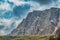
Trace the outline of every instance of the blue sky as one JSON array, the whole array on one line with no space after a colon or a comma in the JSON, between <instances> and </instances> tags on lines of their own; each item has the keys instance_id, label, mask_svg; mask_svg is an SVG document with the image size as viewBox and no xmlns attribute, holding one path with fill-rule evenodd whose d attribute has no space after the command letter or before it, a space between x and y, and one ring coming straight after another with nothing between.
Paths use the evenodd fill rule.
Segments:
<instances>
[{"instance_id":1,"label":"blue sky","mask_svg":"<svg viewBox=\"0 0 60 40\"><path fill-rule=\"evenodd\" d=\"M0 35L5 35L9 33L15 28L19 25L18 24L22 21L22 19L26 17L28 13L33 11L36 10L43 10L51 8L51 7L55 7L60 8L60 4L59 6L60 2L60 0L0 0Z\"/></svg>"}]
</instances>

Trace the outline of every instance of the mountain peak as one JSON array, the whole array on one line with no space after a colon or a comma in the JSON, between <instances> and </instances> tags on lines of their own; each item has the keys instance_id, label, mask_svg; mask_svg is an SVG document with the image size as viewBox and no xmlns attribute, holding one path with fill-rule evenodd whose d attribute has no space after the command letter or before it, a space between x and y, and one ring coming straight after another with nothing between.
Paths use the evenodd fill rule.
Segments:
<instances>
[{"instance_id":1,"label":"mountain peak","mask_svg":"<svg viewBox=\"0 0 60 40\"><path fill-rule=\"evenodd\" d=\"M58 24L60 20L59 21L60 11L60 10L59 11L57 10L54 9L59 9L59 8L52 8L50 9L49 9L42 11L36 11L30 12L27 16L25 20L23 20L15 30L11 32L11 35L16 35L14 36L19 35L38 35L36 34L45 35L51 34L55 31L55 27L58 27ZM50 10L53 9L55 10L51 10L53 11ZM51 21L52 19L52 23Z\"/></svg>"},{"instance_id":2,"label":"mountain peak","mask_svg":"<svg viewBox=\"0 0 60 40\"><path fill-rule=\"evenodd\" d=\"M60 8L53 7L50 9L60 9Z\"/></svg>"}]
</instances>

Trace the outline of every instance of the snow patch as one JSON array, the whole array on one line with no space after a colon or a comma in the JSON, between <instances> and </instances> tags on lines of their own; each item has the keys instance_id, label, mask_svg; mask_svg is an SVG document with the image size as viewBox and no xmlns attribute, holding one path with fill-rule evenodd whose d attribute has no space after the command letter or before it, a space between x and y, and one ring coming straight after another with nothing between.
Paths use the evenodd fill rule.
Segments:
<instances>
[{"instance_id":1,"label":"snow patch","mask_svg":"<svg viewBox=\"0 0 60 40\"><path fill-rule=\"evenodd\" d=\"M53 33L51 34L55 34L58 28L59 27L55 27L55 29Z\"/></svg>"}]
</instances>

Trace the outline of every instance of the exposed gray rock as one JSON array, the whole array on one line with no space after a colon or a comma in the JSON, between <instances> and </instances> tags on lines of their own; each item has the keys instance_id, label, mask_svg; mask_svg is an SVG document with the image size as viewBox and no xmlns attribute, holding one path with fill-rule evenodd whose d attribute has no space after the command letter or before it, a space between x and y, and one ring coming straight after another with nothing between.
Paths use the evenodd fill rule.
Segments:
<instances>
[{"instance_id":1,"label":"exposed gray rock","mask_svg":"<svg viewBox=\"0 0 60 40\"><path fill-rule=\"evenodd\" d=\"M34 11L29 13L25 19L23 19L23 21L19 24L17 28L12 31L10 35L13 35L15 36L18 35L16 36L21 35L35 35L39 34L44 35L52 34L54 32L55 28L55 27L59 27L57 26L59 22L60 13L60 9L58 8L50 8L52 9L48 9L41 11Z\"/></svg>"}]
</instances>

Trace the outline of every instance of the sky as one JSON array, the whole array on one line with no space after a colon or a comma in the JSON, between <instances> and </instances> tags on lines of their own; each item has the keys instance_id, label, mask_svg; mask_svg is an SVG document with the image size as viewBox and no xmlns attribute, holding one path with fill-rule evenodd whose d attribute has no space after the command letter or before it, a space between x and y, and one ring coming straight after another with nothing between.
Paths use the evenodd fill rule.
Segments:
<instances>
[{"instance_id":1,"label":"sky","mask_svg":"<svg viewBox=\"0 0 60 40\"><path fill-rule=\"evenodd\" d=\"M41 10L50 9L52 7L60 8L60 4L59 6L60 2L60 0L0 0L0 35L7 35L8 34L20 24L18 23L22 23L21 22L25 17L26 19L26 17L28 13L33 11L36 10Z\"/></svg>"}]
</instances>

